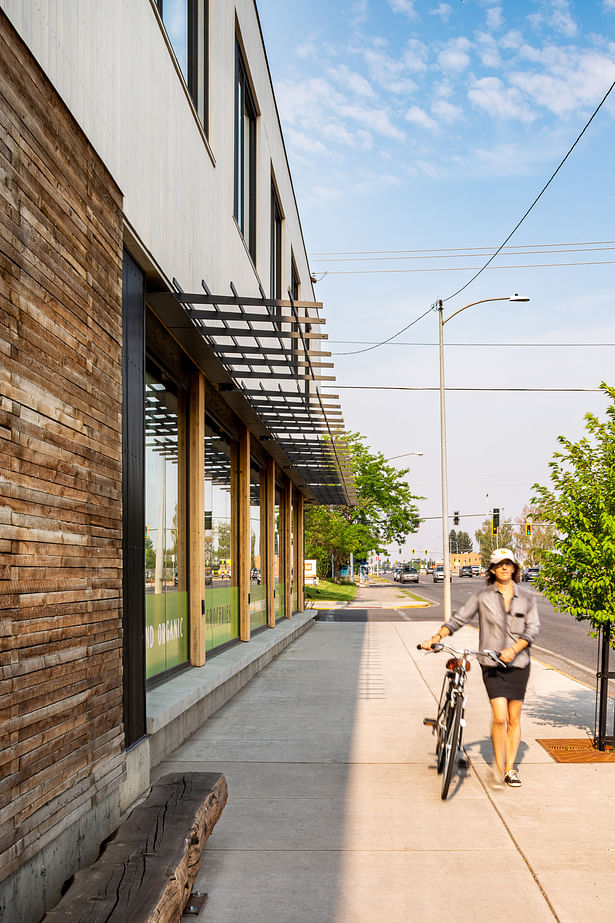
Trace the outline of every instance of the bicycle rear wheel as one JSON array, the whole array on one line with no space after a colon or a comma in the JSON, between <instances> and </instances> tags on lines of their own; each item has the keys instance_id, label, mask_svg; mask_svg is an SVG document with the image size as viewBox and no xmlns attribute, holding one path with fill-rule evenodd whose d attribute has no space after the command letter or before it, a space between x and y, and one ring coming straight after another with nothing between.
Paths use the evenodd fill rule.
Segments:
<instances>
[{"instance_id":1,"label":"bicycle rear wheel","mask_svg":"<svg viewBox=\"0 0 615 923\"><path fill-rule=\"evenodd\" d=\"M436 761L438 774L442 773L444 767L445 747L448 725L450 720L451 708L451 689L452 685L448 675L444 680L440 697L436 730Z\"/></svg>"},{"instance_id":2,"label":"bicycle rear wheel","mask_svg":"<svg viewBox=\"0 0 615 923\"><path fill-rule=\"evenodd\" d=\"M441 796L443 800L447 798L459 744L463 703L462 699L458 696L454 707L450 712L446 732L446 736L443 749L444 753L443 772Z\"/></svg>"}]
</instances>

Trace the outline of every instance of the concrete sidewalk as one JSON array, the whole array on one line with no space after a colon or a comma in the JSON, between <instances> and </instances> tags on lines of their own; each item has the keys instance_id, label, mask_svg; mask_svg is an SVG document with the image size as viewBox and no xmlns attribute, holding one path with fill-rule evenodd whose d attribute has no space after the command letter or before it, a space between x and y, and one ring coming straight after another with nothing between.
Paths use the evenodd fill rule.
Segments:
<instances>
[{"instance_id":1,"label":"concrete sidewalk","mask_svg":"<svg viewBox=\"0 0 615 923\"><path fill-rule=\"evenodd\" d=\"M564 765L555 763L535 738L584 737L593 727L594 692L535 660L526 701L519 766L523 787L493 789L490 779L489 707L478 668L471 671L465 742L472 766L454 777L448 801L441 800L431 731L422 725L423 716L434 716L444 667L445 657L416 651L416 644L440 624L437 620L353 623L317 622L156 769L156 776L180 769L223 771L229 784L229 802L205 850L195 887L210 894L203 913L208 923L391 923L492 920L501 918L582 923L612 918L615 859L615 764ZM455 636L456 646L475 646L478 633L467 627Z\"/></svg>"}]
</instances>

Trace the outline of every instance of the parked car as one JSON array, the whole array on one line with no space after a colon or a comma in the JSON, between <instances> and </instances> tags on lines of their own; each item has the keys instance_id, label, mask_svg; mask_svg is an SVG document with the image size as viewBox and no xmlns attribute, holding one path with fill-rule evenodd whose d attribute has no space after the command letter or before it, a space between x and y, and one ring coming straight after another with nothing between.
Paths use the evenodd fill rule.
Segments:
<instances>
[{"instance_id":1,"label":"parked car","mask_svg":"<svg viewBox=\"0 0 615 923\"><path fill-rule=\"evenodd\" d=\"M459 577L468 577L472 578L474 575L473 570L471 566L467 565L468 566L462 566L459 573Z\"/></svg>"},{"instance_id":2,"label":"parked car","mask_svg":"<svg viewBox=\"0 0 615 923\"><path fill-rule=\"evenodd\" d=\"M261 584L261 574L260 569L256 568L252 568L250 574L250 581L259 585Z\"/></svg>"},{"instance_id":3,"label":"parked car","mask_svg":"<svg viewBox=\"0 0 615 923\"><path fill-rule=\"evenodd\" d=\"M522 574L522 580L526 582L530 582L539 574L540 570L540 566L533 566L524 570Z\"/></svg>"},{"instance_id":4,"label":"parked car","mask_svg":"<svg viewBox=\"0 0 615 923\"><path fill-rule=\"evenodd\" d=\"M477 577L480 576L481 570L480 566L478 565L472 565L472 568L473 576Z\"/></svg>"},{"instance_id":5,"label":"parked car","mask_svg":"<svg viewBox=\"0 0 615 923\"><path fill-rule=\"evenodd\" d=\"M419 583L419 576L417 568L407 565L402 568L400 575L399 580L402 583L410 582Z\"/></svg>"}]
</instances>

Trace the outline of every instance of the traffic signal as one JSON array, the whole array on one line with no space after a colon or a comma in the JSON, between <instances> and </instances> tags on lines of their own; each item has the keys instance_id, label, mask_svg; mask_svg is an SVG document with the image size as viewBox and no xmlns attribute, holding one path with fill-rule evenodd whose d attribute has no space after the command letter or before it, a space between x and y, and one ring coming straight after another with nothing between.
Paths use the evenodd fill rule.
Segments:
<instances>
[{"instance_id":1,"label":"traffic signal","mask_svg":"<svg viewBox=\"0 0 615 923\"><path fill-rule=\"evenodd\" d=\"M454 521L454 525L459 525L459 512L455 510L453 520Z\"/></svg>"},{"instance_id":2,"label":"traffic signal","mask_svg":"<svg viewBox=\"0 0 615 923\"><path fill-rule=\"evenodd\" d=\"M527 519L526 522L526 536L531 538L532 534L532 523L531 519Z\"/></svg>"},{"instance_id":3,"label":"traffic signal","mask_svg":"<svg viewBox=\"0 0 615 923\"><path fill-rule=\"evenodd\" d=\"M497 536L499 531L500 513L499 508L494 508L492 516L492 535Z\"/></svg>"}]
</instances>

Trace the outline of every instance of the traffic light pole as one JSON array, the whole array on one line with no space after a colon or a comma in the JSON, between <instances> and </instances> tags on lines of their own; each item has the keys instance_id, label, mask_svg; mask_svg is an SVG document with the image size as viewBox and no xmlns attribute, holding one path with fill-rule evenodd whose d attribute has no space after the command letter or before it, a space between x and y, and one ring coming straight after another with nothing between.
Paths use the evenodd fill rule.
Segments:
<instances>
[{"instance_id":1,"label":"traffic light pole","mask_svg":"<svg viewBox=\"0 0 615 923\"><path fill-rule=\"evenodd\" d=\"M443 608L444 622L449 622L451 615L451 596L450 563L448 531L447 463L445 404L444 357L443 338L443 302L439 299L438 304L439 326L440 391L440 422L441 444L441 475L442 497L442 539L444 572L443 589Z\"/></svg>"}]
</instances>

